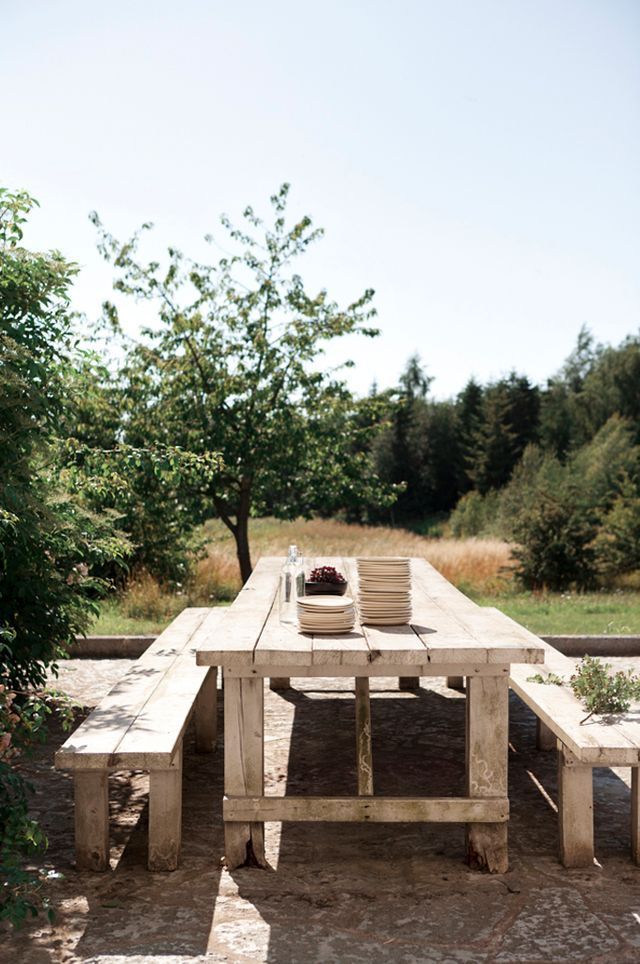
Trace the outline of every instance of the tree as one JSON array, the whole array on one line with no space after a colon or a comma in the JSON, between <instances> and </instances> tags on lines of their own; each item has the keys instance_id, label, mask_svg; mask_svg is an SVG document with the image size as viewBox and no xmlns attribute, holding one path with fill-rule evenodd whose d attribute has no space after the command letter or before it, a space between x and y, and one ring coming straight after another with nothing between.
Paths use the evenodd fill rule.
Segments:
<instances>
[{"instance_id":1,"label":"tree","mask_svg":"<svg viewBox=\"0 0 640 964\"><path fill-rule=\"evenodd\" d=\"M21 246L22 226L35 202L24 192L13 194L0 188L0 382L3 388L0 397L0 629L12 642L0 648L0 671L8 672L11 683L20 687L44 684L47 666L65 644L84 630L95 611L95 595L101 588L91 576L90 567L110 558L124 562L128 547L115 530L113 519L91 513L80 499L71 500L58 484L56 432L65 404L65 377L75 355L72 321L68 306L68 289L76 269L57 252L34 254Z\"/></svg>"},{"instance_id":2,"label":"tree","mask_svg":"<svg viewBox=\"0 0 640 964\"><path fill-rule=\"evenodd\" d=\"M0 455L0 920L8 919L18 924L42 905L43 874L22 864L46 846L46 836L28 813L28 786L14 762L18 754L31 744L51 710L50 701L34 690L45 685L47 670L75 637L86 629L104 585L92 575L92 567L113 559L123 565L129 548L109 517L92 513L79 496L74 499L58 485L56 432L66 404L66 377L76 357L67 293L76 268L57 252L33 253L22 246L23 228L34 202L28 194L0 189Z\"/></svg>"},{"instance_id":3,"label":"tree","mask_svg":"<svg viewBox=\"0 0 640 964\"><path fill-rule=\"evenodd\" d=\"M492 489L500 488L507 483L514 468L528 444L537 440L539 420L539 389L531 385L526 376L518 376L514 371L508 377L488 386L484 391L481 421L473 439L469 459L470 465L468 472L478 490L483 494Z\"/></svg>"},{"instance_id":4,"label":"tree","mask_svg":"<svg viewBox=\"0 0 640 964\"><path fill-rule=\"evenodd\" d=\"M91 216L99 231L101 253L116 267L115 290L158 305L159 327L144 332L143 341L129 352L125 374L130 391L136 393L136 407L131 412L127 431L177 444L194 453L222 452L224 467L201 492L203 514L217 514L234 535L242 580L247 580L252 568L248 532L249 515L259 512L279 492L282 501L274 507L278 515L289 518L322 502L324 510L347 499L383 503L394 499L393 489L380 483L369 461L354 457L348 423L350 405L343 384L317 367L325 342L356 331L370 337L378 332L371 327L373 291L368 290L344 309L329 299L325 289L311 295L293 265L322 234L307 215L288 227L285 214L290 186L284 184L271 200L275 221L267 228L251 207L245 209L242 229L222 219L234 250L208 265L190 261L174 248L169 248L167 266L138 260L139 233L122 246L103 228L97 215ZM106 305L106 313L117 327L119 315L113 305ZM321 431L321 425L331 425L331 432Z\"/></svg>"},{"instance_id":5,"label":"tree","mask_svg":"<svg viewBox=\"0 0 640 964\"><path fill-rule=\"evenodd\" d=\"M475 441L482 422L484 390L472 376L458 395L456 401L456 409L458 425L457 430L463 461L460 483L460 491L464 493L473 487L473 481L470 474L473 468L473 459L475 447Z\"/></svg>"}]
</instances>

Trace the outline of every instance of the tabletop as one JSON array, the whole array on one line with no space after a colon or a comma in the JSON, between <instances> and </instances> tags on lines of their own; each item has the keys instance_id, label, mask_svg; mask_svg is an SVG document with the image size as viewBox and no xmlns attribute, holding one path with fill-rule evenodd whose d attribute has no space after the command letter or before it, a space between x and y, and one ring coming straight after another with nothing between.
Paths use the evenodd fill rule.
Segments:
<instances>
[{"instance_id":1,"label":"tabletop","mask_svg":"<svg viewBox=\"0 0 640 964\"><path fill-rule=\"evenodd\" d=\"M411 558L412 608L411 624L401 626L370 626L356 621L353 631L340 635L317 635L304 633L280 622L277 597L280 571L284 563L283 557L261 557L252 575L222 618L205 618L192 640L198 664L234 668L238 673L263 671L268 676L267 667L327 668L346 667L376 667L381 675L400 666L426 667L436 675L446 675L447 668L472 664L481 672L484 664L488 673L495 664L505 667L512 663L543 663L544 648L534 635L515 623L507 626L495 613L478 606L453 586L424 559ZM355 559L349 558L313 558L313 565L334 565L346 574L349 584L349 594L356 599L358 579Z\"/></svg>"}]
</instances>

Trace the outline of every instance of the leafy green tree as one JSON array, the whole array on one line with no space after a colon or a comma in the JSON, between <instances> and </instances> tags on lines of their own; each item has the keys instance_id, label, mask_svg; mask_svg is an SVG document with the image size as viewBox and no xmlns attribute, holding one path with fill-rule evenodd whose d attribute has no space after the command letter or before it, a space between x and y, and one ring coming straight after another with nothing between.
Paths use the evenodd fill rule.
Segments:
<instances>
[{"instance_id":1,"label":"leafy green tree","mask_svg":"<svg viewBox=\"0 0 640 964\"><path fill-rule=\"evenodd\" d=\"M594 542L594 546L599 569L606 575L613 575L640 570L640 485L626 474L620 482L618 491L609 510L604 517Z\"/></svg>"},{"instance_id":2,"label":"leafy green tree","mask_svg":"<svg viewBox=\"0 0 640 964\"><path fill-rule=\"evenodd\" d=\"M0 918L19 924L27 914L35 914L42 903L40 873L24 868L24 861L46 846L45 835L28 813L28 786L13 762L14 750L24 751L41 728L51 706L35 689L45 685L47 670L69 642L86 629L104 584L92 575L92 568L114 559L123 565L128 551L126 540L119 535L111 518L92 513L81 498L71 499L58 483L56 434L66 403L66 376L76 356L67 292L76 268L57 252L33 253L22 246L23 226L35 202L25 193L0 189L0 464L0 879Z\"/></svg>"},{"instance_id":3,"label":"leafy green tree","mask_svg":"<svg viewBox=\"0 0 640 964\"><path fill-rule=\"evenodd\" d=\"M75 351L67 291L76 269L58 253L34 254L21 246L22 226L34 202L24 193L11 194L3 189L0 193L0 384L0 629L12 639L0 649L0 671L6 670L12 683L21 687L44 684L47 666L63 646L85 630L95 610L95 598L101 587L91 576L91 567L112 558L123 562L129 548L115 530L112 519L96 516L79 500L71 500L58 486L56 459L56 432L65 403L65 371L71 366Z\"/></svg>"},{"instance_id":4,"label":"leafy green tree","mask_svg":"<svg viewBox=\"0 0 640 964\"><path fill-rule=\"evenodd\" d=\"M323 347L331 339L356 332L374 336L370 290L342 309L323 290L311 294L293 265L322 234L306 216L287 227L286 210L289 188L285 183L271 199L274 223L266 227L250 206L245 211L242 229L222 218L233 251L209 265L188 260L175 248L169 249L167 265L137 260L138 235L121 246L92 216L100 234L100 250L116 269L115 290L157 304L159 325L145 332L143 341L129 352L124 377L136 400L126 431L179 446L192 453L222 452L225 467L201 491L202 515L218 515L234 535L242 578L246 581L252 569L248 530L249 516L274 503L274 492L282 498L274 508L279 516L290 517L320 504L326 510L359 499L368 503L387 503L395 498L393 488L381 484L366 454L355 458L349 424L352 405L341 382L318 368ZM114 305L105 307L108 315L117 327L118 315Z\"/></svg>"},{"instance_id":5,"label":"leafy green tree","mask_svg":"<svg viewBox=\"0 0 640 964\"><path fill-rule=\"evenodd\" d=\"M71 404L64 410L59 429L66 442L61 449L61 476L67 489L75 495L81 493L84 501L97 513L117 514L119 527L127 534L131 544L128 571L125 575L128 581L142 570L149 572L162 583L183 583L188 578L198 547L194 537L194 529L199 520L201 488L221 466L220 458L214 453L198 455L150 438L148 434L131 430L132 423L139 424L135 416L137 395L102 363L96 352L87 353L67 376L66 387ZM118 580L118 571L110 564L100 573L114 581Z\"/></svg>"}]
</instances>

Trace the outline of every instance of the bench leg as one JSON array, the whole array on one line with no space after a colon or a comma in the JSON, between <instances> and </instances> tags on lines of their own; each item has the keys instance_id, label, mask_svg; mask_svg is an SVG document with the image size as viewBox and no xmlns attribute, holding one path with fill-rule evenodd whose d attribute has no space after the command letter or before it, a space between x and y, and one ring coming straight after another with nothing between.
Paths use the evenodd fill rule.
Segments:
<instances>
[{"instance_id":1,"label":"bench leg","mask_svg":"<svg viewBox=\"0 0 640 964\"><path fill-rule=\"evenodd\" d=\"M399 677L399 689L402 691L411 691L418 690L420 685L420 677L412 676L407 677Z\"/></svg>"},{"instance_id":2,"label":"bench leg","mask_svg":"<svg viewBox=\"0 0 640 964\"><path fill-rule=\"evenodd\" d=\"M470 797L508 797L507 769L508 765L508 679L497 677L467 677L466 724L467 792ZM466 825L467 859L470 866L495 873L506 873L508 869L507 822L499 823L470 823Z\"/></svg>"},{"instance_id":3,"label":"bench leg","mask_svg":"<svg viewBox=\"0 0 640 964\"><path fill-rule=\"evenodd\" d=\"M207 674L197 697L195 705L195 726L196 748L197 752L212 752L215 748L217 740L217 687L218 667L212 667Z\"/></svg>"},{"instance_id":4,"label":"bench leg","mask_svg":"<svg viewBox=\"0 0 640 964\"><path fill-rule=\"evenodd\" d=\"M237 678L227 677L225 683L224 707L225 719L224 744L224 775L225 797L263 796L264 792L264 682L262 678ZM264 822L224 821L225 862L228 870L247 865L267 867L264 853Z\"/></svg>"},{"instance_id":5,"label":"bench leg","mask_svg":"<svg viewBox=\"0 0 640 964\"><path fill-rule=\"evenodd\" d=\"M584 867L593 865L594 855L593 804L593 787L592 768L581 764L568 748L558 745L558 791L560 860L565 867Z\"/></svg>"},{"instance_id":6,"label":"bench leg","mask_svg":"<svg viewBox=\"0 0 640 964\"><path fill-rule=\"evenodd\" d=\"M150 771L149 788L149 843L148 866L150 871L172 871L177 869L179 862L181 843L182 803L182 761L183 753L182 745L176 752L171 765L168 769Z\"/></svg>"},{"instance_id":7,"label":"bench leg","mask_svg":"<svg viewBox=\"0 0 640 964\"><path fill-rule=\"evenodd\" d=\"M76 865L78 870L106 871L109 867L109 819L108 796L108 772L104 770L77 770L74 775L75 815L75 837Z\"/></svg>"},{"instance_id":8,"label":"bench leg","mask_svg":"<svg viewBox=\"0 0 640 964\"><path fill-rule=\"evenodd\" d=\"M635 863L640 865L640 767L632 767L631 808L631 840L632 858Z\"/></svg>"},{"instance_id":9,"label":"bench leg","mask_svg":"<svg viewBox=\"0 0 640 964\"><path fill-rule=\"evenodd\" d=\"M536 746L538 750L544 751L555 750L557 742L555 734L553 732L541 719L537 718L536 721Z\"/></svg>"},{"instance_id":10,"label":"bench leg","mask_svg":"<svg viewBox=\"0 0 640 964\"><path fill-rule=\"evenodd\" d=\"M356 708L356 741L358 785L358 795L373 795L373 777L371 725L369 677L358 677L355 682Z\"/></svg>"},{"instance_id":11,"label":"bench leg","mask_svg":"<svg viewBox=\"0 0 640 964\"><path fill-rule=\"evenodd\" d=\"M448 688L459 690L463 690L465 686L464 676L451 676L446 678L446 684Z\"/></svg>"},{"instance_id":12,"label":"bench leg","mask_svg":"<svg viewBox=\"0 0 640 964\"><path fill-rule=\"evenodd\" d=\"M272 677L269 684L272 691L278 691L285 690L290 688L290 678L286 677L280 678Z\"/></svg>"}]
</instances>

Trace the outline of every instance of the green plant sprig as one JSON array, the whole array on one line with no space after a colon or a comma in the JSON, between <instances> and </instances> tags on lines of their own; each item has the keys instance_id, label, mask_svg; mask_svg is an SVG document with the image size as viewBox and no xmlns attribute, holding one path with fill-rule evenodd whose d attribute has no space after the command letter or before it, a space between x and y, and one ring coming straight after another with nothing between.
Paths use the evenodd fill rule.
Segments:
<instances>
[{"instance_id":1,"label":"green plant sprig","mask_svg":"<svg viewBox=\"0 0 640 964\"><path fill-rule=\"evenodd\" d=\"M621 670L611 675L612 664L603 663L600 659L585 655L570 680L570 685L575 695L582 701L589 713L580 723L586 722L592 715L609 715L627 712L632 700L640 699L640 676L634 675L631 670L625 672Z\"/></svg>"}]
</instances>

